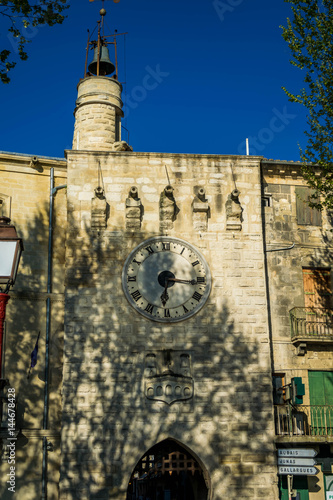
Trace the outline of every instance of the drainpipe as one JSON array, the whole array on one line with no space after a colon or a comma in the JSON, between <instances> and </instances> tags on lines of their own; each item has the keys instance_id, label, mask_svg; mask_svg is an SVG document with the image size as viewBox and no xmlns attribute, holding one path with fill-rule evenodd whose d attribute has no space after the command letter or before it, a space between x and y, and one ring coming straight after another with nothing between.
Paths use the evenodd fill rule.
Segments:
<instances>
[{"instance_id":1,"label":"drainpipe","mask_svg":"<svg viewBox=\"0 0 333 500\"><path fill-rule=\"evenodd\" d=\"M54 168L52 167L50 171L50 189L49 212L49 228L48 251L48 262L47 285L47 294L51 294L52 290L52 257L53 223L53 214L54 196L59 189L66 188L68 185L61 185L54 188ZM49 295L46 300L46 326L45 349L45 370L44 401L43 424L43 430L47 430L48 424L48 404L49 390L48 386L49 380L49 344L50 330L51 308L51 300ZM43 436L43 449L42 472L42 500L47 500L47 437Z\"/></svg>"},{"instance_id":2,"label":"drainpipe","mask_svg":"<svg viewBox=\"0 0 333 500\"><path fill-rule=\"evenodd\" d=\"M270 343L271 366L272 370L272 375L275 371L274 363L273 344L272 322L271 313L271 303L269 287L269 277L268 268L267 253L271 252L291 250L295 245L295 243L287 247L282 248L270 249L266 249L266 243L265 238L266 234L265 229L265 218L263 212L262 219L263 232L264 248L264 265L265 273L266 293L267 301L268 323L268 327Z\"/></svg>"},{"instance_id":3,"label":"drainpipe","mask_svg":"<svg viewBox=\"0 0 333 500\"><path fill-rule=\"evenodd\" d=\"M270 249L265 249L266 254L267 253L269 252L282 251L289 250L293 248L294 248L295 244L294 242L291 246L286 247L282 248Z\"/></svg>"}]
</instances>

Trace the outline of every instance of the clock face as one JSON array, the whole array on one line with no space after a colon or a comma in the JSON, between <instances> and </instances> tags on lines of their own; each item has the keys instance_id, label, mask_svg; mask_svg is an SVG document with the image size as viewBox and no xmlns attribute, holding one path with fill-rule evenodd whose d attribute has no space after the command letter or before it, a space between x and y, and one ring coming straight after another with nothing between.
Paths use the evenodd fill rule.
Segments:
<instances>
[{"instance_id":1,"label":"clock face","mask_svg":"<svg viewBox=\"0 0 333 500\"><path fill-rule=\"evenodd\" d=\"M140 313L153 321L166 322L175 322L189 318L203 307L209 295L211 288L211 278L208 265L201 253L191 245L183 240L164 236L149 238L133 250L128 257L123 268L122 281L124 292L130 304Z\"/></svg>"}]
</instances>

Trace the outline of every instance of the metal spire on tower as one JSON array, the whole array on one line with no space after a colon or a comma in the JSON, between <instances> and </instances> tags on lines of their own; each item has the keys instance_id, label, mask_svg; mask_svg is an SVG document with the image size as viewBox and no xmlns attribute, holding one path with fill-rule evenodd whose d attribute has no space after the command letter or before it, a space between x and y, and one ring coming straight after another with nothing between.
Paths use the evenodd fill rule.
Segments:
<instances>
[{"instance_id":1,"label":"metal spire on tower","mask_svg":"<svg viewBox=\"0 0 333 500\"><path fill-rule=\"evenodd\" d=\"M88 35L88 39L86 52L85 75L86 77L88 68L89 73L98 76L106 76L116 71L113 78L118 79L118 72L117 49L116 37L120 35L124 35L127 33L117 33L117 29L112 35L105 36L104 31L104 18L106 14L106 10L104 8L104 0L97 0L102 1L102 7L100 10L101 19L98 23L98 33L97 40L90 41L90 35ZM115 55L115 66L110 60L107 45L114 45ZM87 68L89 46L90 47L94 48L94 58ZM119 3L120 0L113 0L114 3ZM114 41L109 41L107 40L112 37ZM96 0L88 0L92 2Z\"/></svg>"}]
</instances>

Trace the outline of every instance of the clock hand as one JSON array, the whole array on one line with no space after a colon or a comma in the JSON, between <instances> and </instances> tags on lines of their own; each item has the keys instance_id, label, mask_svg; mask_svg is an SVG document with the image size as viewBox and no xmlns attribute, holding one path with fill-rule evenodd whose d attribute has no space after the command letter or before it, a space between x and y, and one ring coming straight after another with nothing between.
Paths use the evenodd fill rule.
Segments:
<instances>
[{"instance_id":1,"label":"clock hand","mask_svg":"<svg viewBox=\"0 0 333 500\"><path fill-rule=\"evenodd\" d=\"M168 286L170 282L177 283L187 284L196 285L197 283L198 282L194 279L190 280L184 280L170 277L166 279L164 291L162 294L160 298L161 298L162 305L165 306L169 298L167 291Z\"/></svg>"},{"instance_id":2,"label":"clock hand","mask_svg":"<svg viewBox=\"0 0 333 500\"><path fill-rule=\"evenodd\" d=\"M165 283L165 286L164 291L161 296L161 298L162 304L164 307L169 298L167 291L168 285L169 280L167 279Z\"/></svg>"},{"instance_id":3,"label":"clock hand","mask_svg":"<svg viewBox=\"0 0 333 500\"><path fill-rule=\"evenodd\" d=\"M194 285L198 283L196 281L195 279L189 280L184 280L173 278L168 278L168 281L173 282L188 284Z\"/></svg>"}]
</instances>

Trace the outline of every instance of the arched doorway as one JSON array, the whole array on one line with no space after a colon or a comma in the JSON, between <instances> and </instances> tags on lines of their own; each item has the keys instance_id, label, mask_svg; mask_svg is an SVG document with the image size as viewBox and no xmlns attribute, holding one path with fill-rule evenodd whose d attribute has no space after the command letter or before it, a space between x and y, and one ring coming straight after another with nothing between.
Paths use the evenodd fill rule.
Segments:
<instances>
[{"instance_id":1,"label":"arched doorway","mask_svg":"<svg viewBox=\"0 0 333 500\"><path fill-rule=\"evenodd\" d=\"M127 492L127 500L207 500L208 496L208 490L203 471L197 460L191 454L191 453L174 440L168 439L161 442L149 449L136 465L130 479Z\"/></svg>"}]
</instances>

